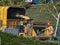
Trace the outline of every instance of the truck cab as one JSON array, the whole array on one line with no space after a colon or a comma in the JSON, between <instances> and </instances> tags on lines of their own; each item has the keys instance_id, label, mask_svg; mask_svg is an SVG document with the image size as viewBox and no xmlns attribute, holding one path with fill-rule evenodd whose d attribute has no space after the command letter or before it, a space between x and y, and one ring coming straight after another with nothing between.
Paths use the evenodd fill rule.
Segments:
<instances>
[{"instance_id":1,"label":"truck cab","mask_svg":"<svg viewBox=\"0 0 60 45\"><path fill-rule=\"evenodd\" d=\"M22 18L17 17L19 18L16 17L17 12L19 15L25 15L26 10L24 9L26 8L22 8L17 6L0 6L0 30L4 29L5 28L15 28L17 24L17 22Z\"/></svg>"}]
</instances>

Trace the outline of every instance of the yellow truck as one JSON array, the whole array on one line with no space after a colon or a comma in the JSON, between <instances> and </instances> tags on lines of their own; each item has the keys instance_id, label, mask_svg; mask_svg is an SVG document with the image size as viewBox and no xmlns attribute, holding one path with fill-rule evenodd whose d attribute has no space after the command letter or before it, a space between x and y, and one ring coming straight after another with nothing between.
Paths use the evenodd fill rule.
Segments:
<instances>
[{"instance_id":1,"label":"yellow truck","mask_svg":"<svg viewBox=\"0 0 60 45\"><path fill-rule=\"evenodd\" d=\"M0 30L7 28L13 29L11 28L16 28L17 24L18 23L19 23L21 18L16 16L17 15L25 15L26 10L25 9L25 8L18 7L14 6L0 6ZM18 33L20 34L24 34L24 32L22 33ZM34 33L34 30L33 31Z\"/></svg>"},{"instance_id":2,"label":"yellow truck","mask_svg":"<svg viewBox=\"0 0 60 45\"><path fill-rule=\"evenodd\" d=\"M2 30L4 28L15 28L17 23L17 21L21 18L17 18L16 16L17 12L19 15L25 15L25 8L21 8L16 6L0 6L0 30ZM13 27L13 25L14 25L14 26Z\"/></svg>"}]
</instances>

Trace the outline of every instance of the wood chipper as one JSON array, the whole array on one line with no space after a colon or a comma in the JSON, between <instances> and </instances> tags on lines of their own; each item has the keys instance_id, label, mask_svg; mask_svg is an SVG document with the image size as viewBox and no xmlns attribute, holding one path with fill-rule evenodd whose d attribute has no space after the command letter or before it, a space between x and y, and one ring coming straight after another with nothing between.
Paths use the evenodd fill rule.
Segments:
<instances>
[{"instance_id":1,"label":"wood chipper","mask_svg":"<svg viewBox=\"0 0 60 45\"><path fill-rule=\"evenodd\" d=\"M44 31L41 32L41 30L45 29L47 25L46 25L46 23L35 23L35 22L32 24L32 26L30 25L32 23L27 20L30 20L30 17L29 17L25 15L25 12L26 12L25 8L20 8L20 7L11 7L11 6L0 6L0 30L5 29L5 28L9 28L8 30L10 30L10 29L13 30L13 28L21 29L19 30L19 35L22 35L27 37L27 36L30 36L30 37L44 38L45 39L45 38L48 38L48 36L45 36L42 34ZM22 20L24 20L28 22L26 24L28 24L27 28L26 28L26 25L24 25L25 26L25 28L22 26L23 24L22 24L23 23ZM26 35L25 33L26 33L26 30L27 30L27 36ZM43 35L43 37L41 35ZM20 28L17 27L20 27ZM25 29L27 29L25 30ZM22 31L22 30L24 30ZM30 27L29 26L30 26ZM22 28L23 27L23 28ZM15 31L16 32L16 31ZM18 32L18 31L17 31ZM41 35L40 35L41 34Z\"/></svg>"}]
</instances>

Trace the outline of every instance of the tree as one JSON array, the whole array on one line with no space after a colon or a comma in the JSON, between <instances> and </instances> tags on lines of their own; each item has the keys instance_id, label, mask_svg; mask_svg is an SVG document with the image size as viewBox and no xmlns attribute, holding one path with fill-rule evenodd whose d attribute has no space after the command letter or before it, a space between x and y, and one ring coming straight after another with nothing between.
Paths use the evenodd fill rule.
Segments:
<instances>
[{"instance_id":1,"label":"tree","mask_svg":"<svg viewBox=\"0 0 60 45\"><path fill-rule=\"evenodd\" d=\"M59 22L60 14L60 13L57 8L57 5L56 7L53 1L54 0L51 0L52 7L55 9L57 17L56 15L55 17L55 15L49 8L49 13L50 11L52 15L53 15L57 22L56 21L56 26L54 34L55 37L56 35L56 34Z\"/></svg>"}]
</instances>

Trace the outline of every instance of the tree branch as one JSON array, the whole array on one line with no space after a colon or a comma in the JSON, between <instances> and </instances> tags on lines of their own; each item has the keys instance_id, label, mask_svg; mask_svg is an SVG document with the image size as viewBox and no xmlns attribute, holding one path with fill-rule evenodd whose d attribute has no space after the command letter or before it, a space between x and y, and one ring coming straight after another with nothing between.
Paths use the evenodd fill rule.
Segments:
<instances>
[{"instance_id":1,"label":"tree branch","mask_svg":"<svg viewBox=\"0 0 60 45\"><path fill-rule=\"evenodd\" d=\"M56 7L53 2L53 0L51 0L51 1L53 5L53 7L56 11L58 16L58 11Z\"/></svg>"},{"instance_id":2,"label":"tree branch","mask_svg":"<svg viewBox=\"0 0 60 45\"><path fill-rule=\"evenodd\" d=\"M49 9L48 10L57 21L57 17L53 14L55 13L51 13L53 12Z\"/></svg>"}]
</instances>

